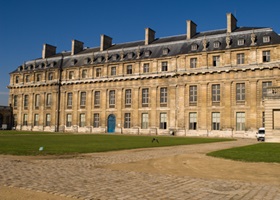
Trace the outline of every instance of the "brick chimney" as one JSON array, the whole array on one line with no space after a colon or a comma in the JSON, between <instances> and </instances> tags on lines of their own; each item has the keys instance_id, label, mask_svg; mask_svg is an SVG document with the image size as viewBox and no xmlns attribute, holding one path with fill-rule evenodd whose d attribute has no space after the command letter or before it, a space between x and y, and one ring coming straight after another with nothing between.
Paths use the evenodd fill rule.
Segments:
<instances>
[{"instance_id":1,"label":"brick chimney","mask_svg":"<svg viewBox=\"0 0 280 200\"><path fill-rule=\"evenodd\" d=\"M145 45L147 45L154 41L155 39L155 31L149 28L146 28L145 31Z\"/></svg>"},{"instance_id":2,"label":"brick chimney","mask_svg":"<svg viewBox=\"0 0 280 200\"><path fill-rule=\"evenodd\" d=\"M71 55L74 55L82 51L83 49L83 47L84 43L77 40L72 40L72 44Z\"/></svg>"},{"instance_id":3,"label":"brick chimney","mask_svg":"<svg viewBox=\"0 0 280 200\"><path fill-rule=\"evenodd\" d=\"M191 39L192 37L196 35L196 29L197 25L192 21L190 20L185 21L187 22L187 39Z\"/></svg>"},{"instance_id":4,"label":"brick chimney","mask_svg":"<svg viewBox=\"0 0 280 200\"><path fill-rule=\"evenodd\" d=\"M237 19L231 14L233 13L227 13L227 32L230 33L236 29L237 27Z\"/></svg>"},{"instance_id":5,"label":"brick chimney","mask_svg":"<svg viewBox=\"0 0 280 200\"><path fill-rule=\"evenodd\" d=\"M52 56L56 54L56 47L48 44L44 44L43 47L42 54L42 58L44 59Z\"/></svg>"},{"instance_id":6,"label":"brick chimney","mask_svg":"<svg viewBox=\"0 0 280 200\"><path fill-rule=\"evenodd\" d=\"M103 51L107 49L112 46L112 38L108 36L104 35L101 35L100 50L101 51Z\"/></svg>"}]
</instances>

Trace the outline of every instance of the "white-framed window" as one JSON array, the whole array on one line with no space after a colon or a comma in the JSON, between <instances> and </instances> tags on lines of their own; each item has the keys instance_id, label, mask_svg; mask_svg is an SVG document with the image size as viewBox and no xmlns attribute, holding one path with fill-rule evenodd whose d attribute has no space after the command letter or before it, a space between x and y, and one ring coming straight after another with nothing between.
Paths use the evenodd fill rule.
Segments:
<instances>
[{"instance_id":1,"label":"white-framed window","mask_svg":"<svg viewBox=\"0 0 280 200\"><path fill-rule=\"evenodd\" d=\"M101 68L96 68L96 77L101 77Z\"/></svg>"},{"instance_id":2,"label":"white-framed window","mask_svg":"<svg viewBox=\"0 0 280 200\"><path fill-rule=\"evenodd\" d=\"M87 71L88 70L84 69L82 71L82 78L87 78Z\"/></svg>"},{"instance_id":3,"label":"white-framed window","mask_svg":"<svg viewBox=\"0 0 280 200\"><path fill-rule=\"evenodd\" d=\"M126 68L126 74L132 74L132 65L127 65Z\"/></svg>"},{"instance_id":4,"label":"white-framed window","mask_svg":"<svg viewBox=\"0 0 280 200\"><path fill-rule=\"evenodd\" d=\"M72 106L73 98L73 93L67 93L67 106L70 107Z\"/></svg>"},{"instance_id":5,"label":"white-framed window","mask_svg":"<svg viewBox=\"0 0 280 200\"><path fill-rule=\"evenodd\" d=\"M220 64L220 56L213 56L213 66L219 66Z\"/></svg>"},{"instance_id":6,"label":"white-framed window","mask_svg":"<svg viewBox=\"0 0 280 200\"><path fill-rule=\"evenodd\" d=\"M270 81L266 81L262 82L262 98L264 98L267 94L267 87L268 87L272 86L272 82Z\"/></svg>"},{"instance_id":7,"label":"white-framed window","mask_svg":"<svg viewBox=\"0 0 280 200\"><path fill-rule=\"evenodd\" d=\"M168 93L167 88L168 87L162 87L164 88L160 88L160 104L167 104Z\"/></svg>"},{"instance_id":8,"label":"white-framed window","mask_svg":"<svg viewBox=\"0 0 280 200\"><path fill-rule=\"evenodd\" d=\"M191 47L191 51L196 51L198 49L198 45L196 44L192 44Z\"/></svg>"},{"instance_id":9,"label":"white-framed window","mask_svg":"<svg viewBox=\"0 0 280 200\"><path fill-rule=\"evenodd\" d=\"M160 71L168 71L168 62L165 61L161 63L162 65L161 69L163 69Z\"/></svg>"},{"instance_id":10,"label":"white-framed window","mask_svg":"<svg viewBox=\"0 0 280 200\"><path fill-rule=\"evenodd\" d=\"M46 98L46 105L47 107L51 106L52 101L51 103L51 97L52 97L51 93L47 93Z\"/></svg>"},{"instance_id":11,"label":"white-framed window","mask_svg":"<svg viewBox=\"0 0 280 200\"><path fill-rule=\"evenodd\" d=\"M86 92L81 92L80 95L80 105L81 107L85 107L86 105Z\"/></svg>"},{"instance_id":12,"label":"white-framed window","mask_svg":"<svg viewBox=\"0 0 280 200\"><path fill-rule=\"evenodd\" d=\"M124 118L124 128L130 128L131 124L131 115L132 114L128 113L123 114L125 115Z\"/></svg>"},{"instance_id":13,"label":"white-framed window","mask_svg":"<svg viewBox=\"0 0 280 200\"><path fill-rule=\"evenodd\" d=\"M41 95L37 94L35 96L35 108L38 109L40 105L40 96Z\"/></svg>"},{"instance_id":14,"label":"white-framed window","mask_svg":"<svg viewBox=\"0 0 280 200\"><path fill-rule=\"evenodd\" d=\"M239 131L244 131L245 129L245 112L237 112L236 115L236 130Z\"/></svg>"},{"instance_id":15,"label":"white-framed window","mask_svg":"<svg viewBox=\"0 0 280 200\"><path fill-rule=\"evenodd\" d=\"M213 112L212 115L212 130L220 130L220 113L218 112Z\"/></svg>"},{"instance_id":16,"label":"white-framed window","mask_svg":"<svg viewBox=\"0 0 280 200\"><path fill-rule=\"evenodd\" d=\"M145 58L146 57L149 57L151 53L151 51L150 50L146 50L144 53Z\"/></svg>"},{"instance_id":17,"label":"white-framed window","mask_svg":"<svg viewBox=\"0 0 280 200\"><path fill-rule=\"evenodd\" d=\"M141 128L143 129L147 129L149 126L149 117L148 113L142 113L142 119Z\"/></svg>"},{"instance_id":18,"label":"white-framed window","mask_svg":"<svg viewBox=\"0 0 280 200\"><path fill-rule=\"evenodd\" d=\"M149 63L144 63L143 66L143 73L148 73L149 71Z\"/></svg>"},{"instance_id":19,"label":"white-framed window","mask_svg":"<svg viewBox=\"0 0 280 200\"><path fill-rule=\"evenodd\" d=\"M23 117L23 125L26 126L28 125L28 114L24 114Z\"/></svg>"},{"instance_id":20,"label":"white-framed window","mask_svg":"<svg viewBox=\"0 0 280 200\"><path fill-rule=\"evenodd\" d=\"M266 43L270 42L270 36L263 36L263 43Z\"/></svg>"},{"instance_id":21,"label":"white-framed window","mask_svg":"<svg viewBox=\"0 0 280 200\"><path fill-rule=\"evenodd\" d=\"M220 84L215 84L213 85L212 86L212 102L220 102Z\"/></svg>"},{"instance_id":22,"label":"white-framed window","mask_svg":"<svg viewBox=\"0 0 280 200\"><path fill-rule=\"evenodd\" d=\"M116 68L117 67L113 66L111 68L111 76L115 76L116 74Z\"/></svg>"},{"instance_id":23,"label":"white-framed window","mask_svg":"<svg viewBox=\"0 0 280 200\"><path fill-rule=\"evenodd\" d=\"M197 66L197 58L191 58L190 61L190 68L196 68Z\"/></svg>"},{"instance_id":24,"label":"white-framed window","mask_svg":"<svg viewBox=\"0 0 280 200\"><path fill-rule=\"evenodd\" d=\"M114 108L115 106L115 90L110 90L109 93L109 106L110 108Z\"/></svg>"},{"instance_id":25,"label":"white-framed window","mask_svg":"<svg viewBox=\"0 0 280 200\"><path fill-rule=\"evenodd\" d=\"M263 51L263 62L270 62L270 51L269 50L267 51Z\"/></svg>"},{"instance_id":26,"label":"white-framed window","mask_svg":"<svg viewBox=\"0 0 280 200\"><path fill-rule=\"evenodd\" d=\"M67 114L66 117L66 127L71 127L72 125L72 114Z\"/></svg>"},{"instance_id":27,"label":"white-framed window","mask_svg":"<svg viewBox=\"0 0 280 200\"><path fill-rule=\"evenodd\" d=\"M169 49L168 48L164 48L162 52L162 55L168 55L169 51Z\"/></svg>"},{"instance_id":28,"label":"white-framed window","mask_svg":"<svg viewBox=\"0 0 280 200\"><path fill-rule=\"evenodd\" d=\"M118 56L119 55L115 54L113 55L112 56L112 60L115 61L117 60Z\"/></svg>"},{"instance_id":29,"label":"white-framed window","mask_svg":"<svg viewBox=\"0 0 280 200\"><path fill-rule=\"evenodd\" d=\"M34 126L38 126L39 124L39 114L34 114Z\"/></svg>"},{"instance_id":30,"label":"white-framed window","mask_svg":"<svg viewBox=\"0 0 280 200\"><path fill-rule=\"evenodd\" d=\"M132 93L131 89L126 89L125 92L125 104L126 106L130 106L131 104L132 97Z\"/></svg>"},{"instance_id":31,"label":"white-framed window","mask_svg":"<svg viewBox=\"0 0 280 200\"><path fill-rule=\"evenodd\" d=\"M216 42L215 41L213 45L214 47L215 48L219 48L220 47L220 43L221 42L217 41Z\"/></svg>"},{"instance_id":32,"label":"white-framed window","mask_svg":"<svg viewBox=\"0 0 280 200\"><path fill-rule=\"evenodd\" d=\"M189 86L189 100L191 104L196 103L197 103L197 86L196 85L193 85Z\"/></svg>"},{"instance_id":33,"label":"white-framed window","mask_svg":"<svg viewBox=\"0 0 280 200\"><path fill-rule=\"evenodd\" d=\"M237 83L236 86L236 101L245 101L245 83Z\"/></svg>"},{"instance_id":34,"label":"white-framed window","mask_svg":"<svg viewBox=\"0 0 280 200\"><path fill-rule=\"evenodd\" d=\"M17 107L18 101L18 96L16 95L14 95L13 100L13 106L16 107Z\"/></svg>"},{"instance_id":35,"label":"white-framed window","mask_svg":"<svg viewBox=\"0 0 280 200\"><path fill-rule=\"evenodd\" d=\"M237 56L237 64L244 64L245 62L245 54L243 53L238 53Z\"/></svg>"},{"instance_id":36,"label":"white-framed window","mask_svg":"<svg viewBox=\"0 0 280 200\"><path fill-rule=\"evenodd\" d=\"M51 120L51 116L48 112L48 114L46 114L46 126L50 126Z\"/></svg>"},{"instance_id":37,"label":"white-framed window","mask_svg":"<svg viewBox=\"0 0 280 200\"><path fill-rule=\"evenodd\" d=\"M99 107L100 105L100 91L95 91L94 94L94 107Z\"/></svg>"},{"instance_id":38,"label":"white-framed window","mask_svg":"<svg viewBox=\"0 0 280 200\"><path fill-rule=\"evenodd\" d=\"M149 89L148 88L144 88L143 90L142 88L142 106L144 107L148 107L149 101Z\"/></svg>"},{"instance_id":39,"label":"white-framed window","mask_svg":"<svg viewBox=\"0 0 280 200\"><path fill-rule=\"evenodd\" d=\"M100 124L99 113L94 113L93 120L94 120L93 125L93 127L97 128L98 126L99 128Z\"/></svg>"},{"instance_id":40,"label":"white-framed window","mask_svg":"<svg viewBox=\"0 0 280 200\"><path fill-rule=\"evenodd\" d=\"M160 129L167 129L167 113L160 113Z\"/></svg>"},{"instance_id":41,"label":"white-framed window","mask_svg":"<svg viewBox=\"0 0 280 200\"><path fill-rule=\"evenodd\" d=\"M85 117L85 113L81 113L80 116L80 125L78 126L83 127L85 127L86 123L85 125L86 120Z\"/></svg>"},{"instance_id":42,"label":"white-framed window","mask_svg":"<svg viewBox=\"0 0 280 200\"><path fill-rule=\"evenodd\" d=\"M192 130L196 130L197 128L197 113L196 112L193 112L189 113L189 129Z\"/></svg>"},{"instance_id":43,"label":"white-framed window","mask_svg":"<svg viewBox=\"0 0 280 200\"><path fill-rule=\"evenodd\" d=\"M237 45L240 46L244 45L245 41L243 38L241 38L237 40Z\"/></svg>"}]
</instances>

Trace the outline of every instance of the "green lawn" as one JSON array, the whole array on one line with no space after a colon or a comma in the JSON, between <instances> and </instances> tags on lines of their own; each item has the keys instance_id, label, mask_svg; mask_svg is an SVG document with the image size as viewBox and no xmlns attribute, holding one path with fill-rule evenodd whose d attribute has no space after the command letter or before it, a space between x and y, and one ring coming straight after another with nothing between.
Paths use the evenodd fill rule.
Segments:
<instances>
[{"instance_id":1,"label":"green lawn","mask_svg":"<svg viewBox=\"0 0 280 200\"><path fill-rule=\"evenodd\" d=\"M280 143L260 143L256 144L247 146L234 148L223 150L212 152L207 154L207 155L217 157L235 160L241 161L252 162L271 162L280 163Z\"/></svg>"},{"instance_id":2,"label":"green lawn","mask_svg":"<svg viewBox=\"0 0 280 200\"><path fill-rule=\"evenodd\" d=\"M85 134L64 134L50 133L30 132L8 131L0 131L0 154L25 155L50 155L73 154L80 153L101 152L128 149L158 147L166 146L183 145L215 142L228 141L232 139L210 138L201 138L157 136L159 143L155 142L151 143L154 136L137 136L106 134L108 135L92 134L91 135ZM38 151L40 147L44 147L42 151Z\"/></svg>"}]
</instances>

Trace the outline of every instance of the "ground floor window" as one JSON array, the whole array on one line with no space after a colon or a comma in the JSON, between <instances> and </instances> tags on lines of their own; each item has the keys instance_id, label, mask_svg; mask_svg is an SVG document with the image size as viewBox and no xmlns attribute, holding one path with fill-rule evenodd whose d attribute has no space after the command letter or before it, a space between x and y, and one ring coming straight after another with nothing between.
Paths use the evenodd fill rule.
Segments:
<instances>
[{"instance_id":1,"label":"ground floor window","mask_svg":"<svg viewBox=\"0 0 280 200\"><path fill-rule=\"evenodd\" d=\"M160 113L160 129L167 129L167 113Z\"/></svg>"},{"instance_id":2,"label":"ground floor window","mask_svg":"<svg viewBox=\"0 0 280 200\"><path fill-rule=\"evenodd\" d=\"M189 129L192 130L196 130L197 128L197 113L195 112L191 113L189 113Z\"/></svg>"},{"instance_id":3,"label":"ground floor window","mask_svg":"<svg viewBox=\"0 0 280 200\"><path fill-rule=\"evenodd\" d=\"M131 124L131 114L129 113L125 113L124 120L124 128L130 128Z\"/></svg>"},{"instance_id":4,"label":"ground floor window","mask_svg":"<svg viewBox=\"0 0 280 200\"><path fill-rule=\"evenodd\" d=\"M212 115L212 130L220 130L220 113L218 112L213 112Z\"/></svg>"},{"instance_id":5,"label":"ground floor window","mask_svg":"<svg viewBox=\"0 0 280 200\"><path fill-rule=\"evenodd\" d=\"M245 113L243 112L237 112L236 115L236 130L239 131L244 131L245 129Z\"/></svg>"},{"instance_id":6,"label":"ground floor window","mask_svg":"<svg viewBox=\"0 0 280 200\"><path fill-rule=\"evenodd\" d=\"M50 126L51 116L50 114L46 114L46 126Z\"/></svg>"},{"instance_id":7,"label":"ground floor window","mask_svg":"<svg viewBox=\"0 0 280 200\"><path fill-rule=\"evenodd\" d=\"M99 127L99 113L95 113L94 116L93 128L94 127L96 128Z\"/></svg>"},{"instance_id":8,"label":"ground floor window","mask_svg":"<svg viewBox=\"0 0 280 200\"><path fill-rule=\"evenodd\" d=\"M143 129L147 129L149 125L149 122L148 113L143 113L142 116L142 121L141 128Z\"/></svg>"},{"instance_id":9,"label":"ground floor window","mask_svg":"<svg viewBox=\"0 0 280 200\"><path fill-rule=\"evenodd\" d=\"M67 114L66 119L66 127L71 127L72 125L72 114Z\"/></svg>"},{"instance_id":10,"label":"ground floor window","mask_svg":"<svg viewBox=\"0 0 280 200\"><path fill-rule=\"evenodd\" d=\"M28 115L26 114L24 114L23 117L23 125L26 126L27 126L28 119Z\"/></svg>"},{"instance_id":11,"label":"ground floor window","mask_svg":"<svg viewBox=\"0 0 280 200\"><path fill-rule=\"evenodd\" d=\"M80 127L84 127L85 125L85 114L83 113L81 114L80 115Z\"/></svg>"}]
</instances>

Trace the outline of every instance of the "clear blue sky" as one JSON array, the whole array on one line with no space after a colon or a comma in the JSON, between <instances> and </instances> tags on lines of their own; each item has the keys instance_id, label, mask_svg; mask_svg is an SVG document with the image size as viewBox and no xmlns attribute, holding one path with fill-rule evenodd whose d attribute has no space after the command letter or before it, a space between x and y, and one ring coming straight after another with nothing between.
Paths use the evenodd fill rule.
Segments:
<instances>
[{"instance_id":1,"label":"clear blue sky","mask_svg":"<svg viewBox=\"0 0 280 200\"><path fill-rule=\"evenodd\" d=\"M278 33L280 33L280 1L276 0L202 0L195 1L179 0L144 0L139 1L127 0L47 0L0 0L0 105L8 105L8 96L9 74L25 61L40 58L42 50L43 44L46 43L57 46L57 53L66 50L71 50L71 40L76 39L84 42L84 46L91 47L95 47L99 46L100 40L100 34L105 34L113 38L113 43L119 43L142 40L144 39L144 29L149 27L156 31L156 37L161 37L186 34L186 20L193 20L197 25L197 32L226 28L226 13L230 12L234 14L238 21L238 26L246 26L269 27L273 28Z\"/></svg>"}]
</instances>

